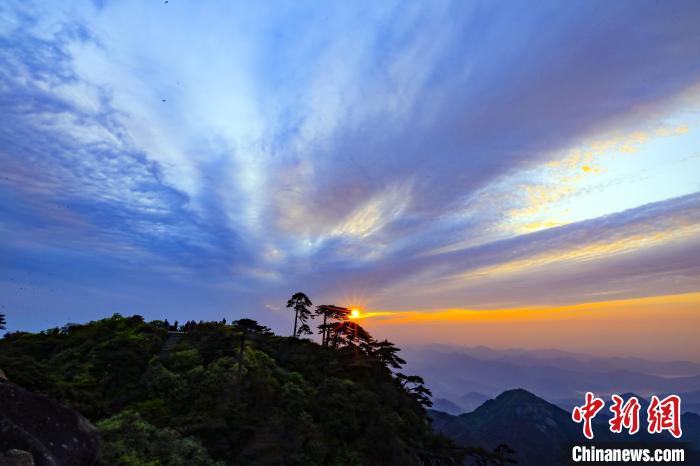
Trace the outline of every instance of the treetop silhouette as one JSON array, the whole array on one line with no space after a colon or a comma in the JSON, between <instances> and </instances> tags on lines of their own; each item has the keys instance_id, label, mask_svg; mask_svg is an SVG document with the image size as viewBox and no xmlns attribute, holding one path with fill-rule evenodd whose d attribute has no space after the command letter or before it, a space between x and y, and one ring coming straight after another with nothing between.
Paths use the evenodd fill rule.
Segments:
<instances>
[{"instance_id":1,"label":"treetop silhouette","mask_svg":"<svg viewBox=\"0 0 700 466\"><path fill-rule=\"evenodd\" d=\"M293 334L292 337L297 338L303 334L310 334L312 333L307 323L306 323L309 318L314 318L310 309L312 303L308 296L301 292L296 292L288 301L286 307L294 309L295 314ZM297 328L299 321L302 325L298 328Z\"/></svg>"},{"instance_id":2,"label":"treetop silhouette","mask_svg":"<svg viewBox=\"0 0 700 466\"><path fill-rule=\"evenodd\" d=\"M348 321L351 312L349 309L333 305L322 305L317 306L316 313L323 316L323 323L317 327L322 338L321 346L328 346L328 337L331 332L343 322Z\"/></svg>"}]
</instances>

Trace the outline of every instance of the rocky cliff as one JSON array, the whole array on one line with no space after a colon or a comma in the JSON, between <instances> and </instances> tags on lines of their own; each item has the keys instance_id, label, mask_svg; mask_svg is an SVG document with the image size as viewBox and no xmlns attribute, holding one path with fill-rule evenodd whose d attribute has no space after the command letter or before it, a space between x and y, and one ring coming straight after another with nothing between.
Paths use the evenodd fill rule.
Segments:
<instances>
[{"instance_id":1,"label":"rocky cliff","mask_svg":"<svg viewBox=\"0 0 700 466\"><path fill-rule=\"evenodd\" d=\"M92 465L96 463L99 450L99 435L95 427L79 413L56 402L42 395L34 394L0 376L0 466L35 464L39 466L75 466Z\"/></svg>"}]
</instances>

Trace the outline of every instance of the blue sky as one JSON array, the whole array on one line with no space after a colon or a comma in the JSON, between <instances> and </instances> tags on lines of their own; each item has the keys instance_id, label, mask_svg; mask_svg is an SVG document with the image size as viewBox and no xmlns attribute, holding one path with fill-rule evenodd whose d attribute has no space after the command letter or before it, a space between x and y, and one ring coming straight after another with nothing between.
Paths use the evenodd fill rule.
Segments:
<instances>
[{"instance_id":1,"label":"blue sky","mask_svg":"<svg viewBox=\"0 0 700 466\"><path fill-rule=\"evenodd\" d=\"M202 2L150 1L5 1L0 4L0 224L0 310L8 315L11 329L35 329L122 312L175 320L251 316L282 330L289 320L281 307L292 292L304 289L317 303L354 304L379 313L548 306L699 292L700 186L700 5L696 2L413 2Z\"/></svg>"}]
</instances>

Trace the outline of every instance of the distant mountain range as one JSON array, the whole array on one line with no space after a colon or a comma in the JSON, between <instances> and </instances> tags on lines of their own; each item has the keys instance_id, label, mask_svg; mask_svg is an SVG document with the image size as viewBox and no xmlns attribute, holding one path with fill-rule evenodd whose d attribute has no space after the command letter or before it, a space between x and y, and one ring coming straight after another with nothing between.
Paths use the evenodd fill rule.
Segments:
<instances>
[{"instance_id":1,"label":"distant mountain range","mask_svg":"<svg viewBox=\"0 0 700 466\"><path fill-rule=\"evenodd\" d=\"M596 417L594 431L595 437L594 442L586 441L582 434L581 425L575 423L571 420L570 413L557 406L542 399L523 389L517 389L504 392L495 398L489 400L472 412L456 416L434 410L429 412L434 428L452 439L460 445L467 447L479 447L492 450L502 443L508 444L515 452L515 458L520 466L553 466L568 463L571 445L588 444L601 446L608 442L641 442L648 449L661 442L675 442L668 433L652 435L641 431L633 436L609 433L606 416ZM681 441L691 443L687 447L687 453L694 461L698 459L697 452L700 448L700 416L690 413L682 415L683 437ZM642 401L642 410L646 411L646 402ZM697 464L687 460L685 464Z\"/></svg>"},{"instance_id":2,"label":"distant mountain range","mask_svg":"<svg viewBox=\"0 0 700 466\"><path fill-rule=\"evenodd\" d=\"M435 405L445 412L455 414L472 411L484 401L514 387L521 387L567 410L576 404L580 404L586 391L592 391L598 395L633 392L645 397L655 394L660 396L672 393L681 395L683 411L700 413L700 364L687 361L660 362L636 358L601 357L551 350L499 350L483 347L456 347L444 345L432 345L418 348L406 348L404 352L409 363L408 371L422 375L433 392Z\"/></svg>"},{"instance_id":3,"label":"distant mountain range","mask_svg":"<svg viewBox=\"0 0 700 466\"><path fill-rule=\"evenodd\" d=\"M676 377L691 376L700 374L700 363L680 360L672 361L651 360L635 357L604 357L587 354L570 352L553 349L538 350L516 349L496 349L483 346L476 346L472 347L441 344L432 344L413 349L413 351L447 353L455 352L468 355L479 359L501 361L526 365L545 365L566 369L587 372L605 372L623 369L631 371L666 377Z\"/></svg>"},{"instance_id":4,"label":"distant mountain range","mask_svg":"<svg viewBox=\"0 0 700 466\"><path fill-rule=\"evenodd\" d=\"M468 392L455 400L455 402L445 398L437 398L433 400L435 410L442 411L447 413L456 415L472 411L481 405L490 398L489 396L475 392Z\"/></svg>"}]
</instances>

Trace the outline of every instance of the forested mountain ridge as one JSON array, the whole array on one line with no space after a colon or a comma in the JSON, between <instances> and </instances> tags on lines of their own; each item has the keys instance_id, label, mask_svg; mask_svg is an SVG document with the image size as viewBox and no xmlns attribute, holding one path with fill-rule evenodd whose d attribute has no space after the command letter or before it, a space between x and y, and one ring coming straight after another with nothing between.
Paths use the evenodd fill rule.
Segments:
<instances>
[{"instance_id":1,"label":"forested mountain ridge","mask_svg":"<svg viewBox=\"0 0 700 466\"><path fill-rule=\"evenodd\" d=\"M307 340L277 336L255 322L244 318L229 325L224 322L191 323L166 352L162 351L169 334L166 322L145 322L140 316L110 318L34 334L14 332L0 341L0 366L11 381L31 391L43 393L82 413L100 428L102 439L102 463L113 465L351 465L422 464L426 456L447 462L459 458L450 441L433 432L421 401L426 401L420 379L394 375L384 357L394 355L396 348L377 341L324 347ZM360 347L371 343L373 350Z\"/></svg>"},{"instance_id":2,"label":"forested mountain ridge","mask_svg":"<svg viewBox=\"0 0 700 466\"><path fill-rule=\"evenodd\" d=\"M520 466L556 466L569 463L572 445L595 446L601 448L625 446L647 448L685 447L686 464L700 464L700 416L687 412L681 416L683 435L681 439L675 439L667 432L659 434L649 434L645 429L645 417L648 401L640 397L642 429L634 435L629 435L625 432L617 434L611 432L608 423L610 418L608 406L593 421L595 440L587 440L583 435L581 425L572 421L571 413L523 389L513 389L485 402L474 411L456 416L433 410L429 411L435 429L450 437L459 445L472 449L484 448L489 450L503 443L514 449L513 456ZM625 399L634 394L622 394Z\"/></svg>"}]
</instances>

